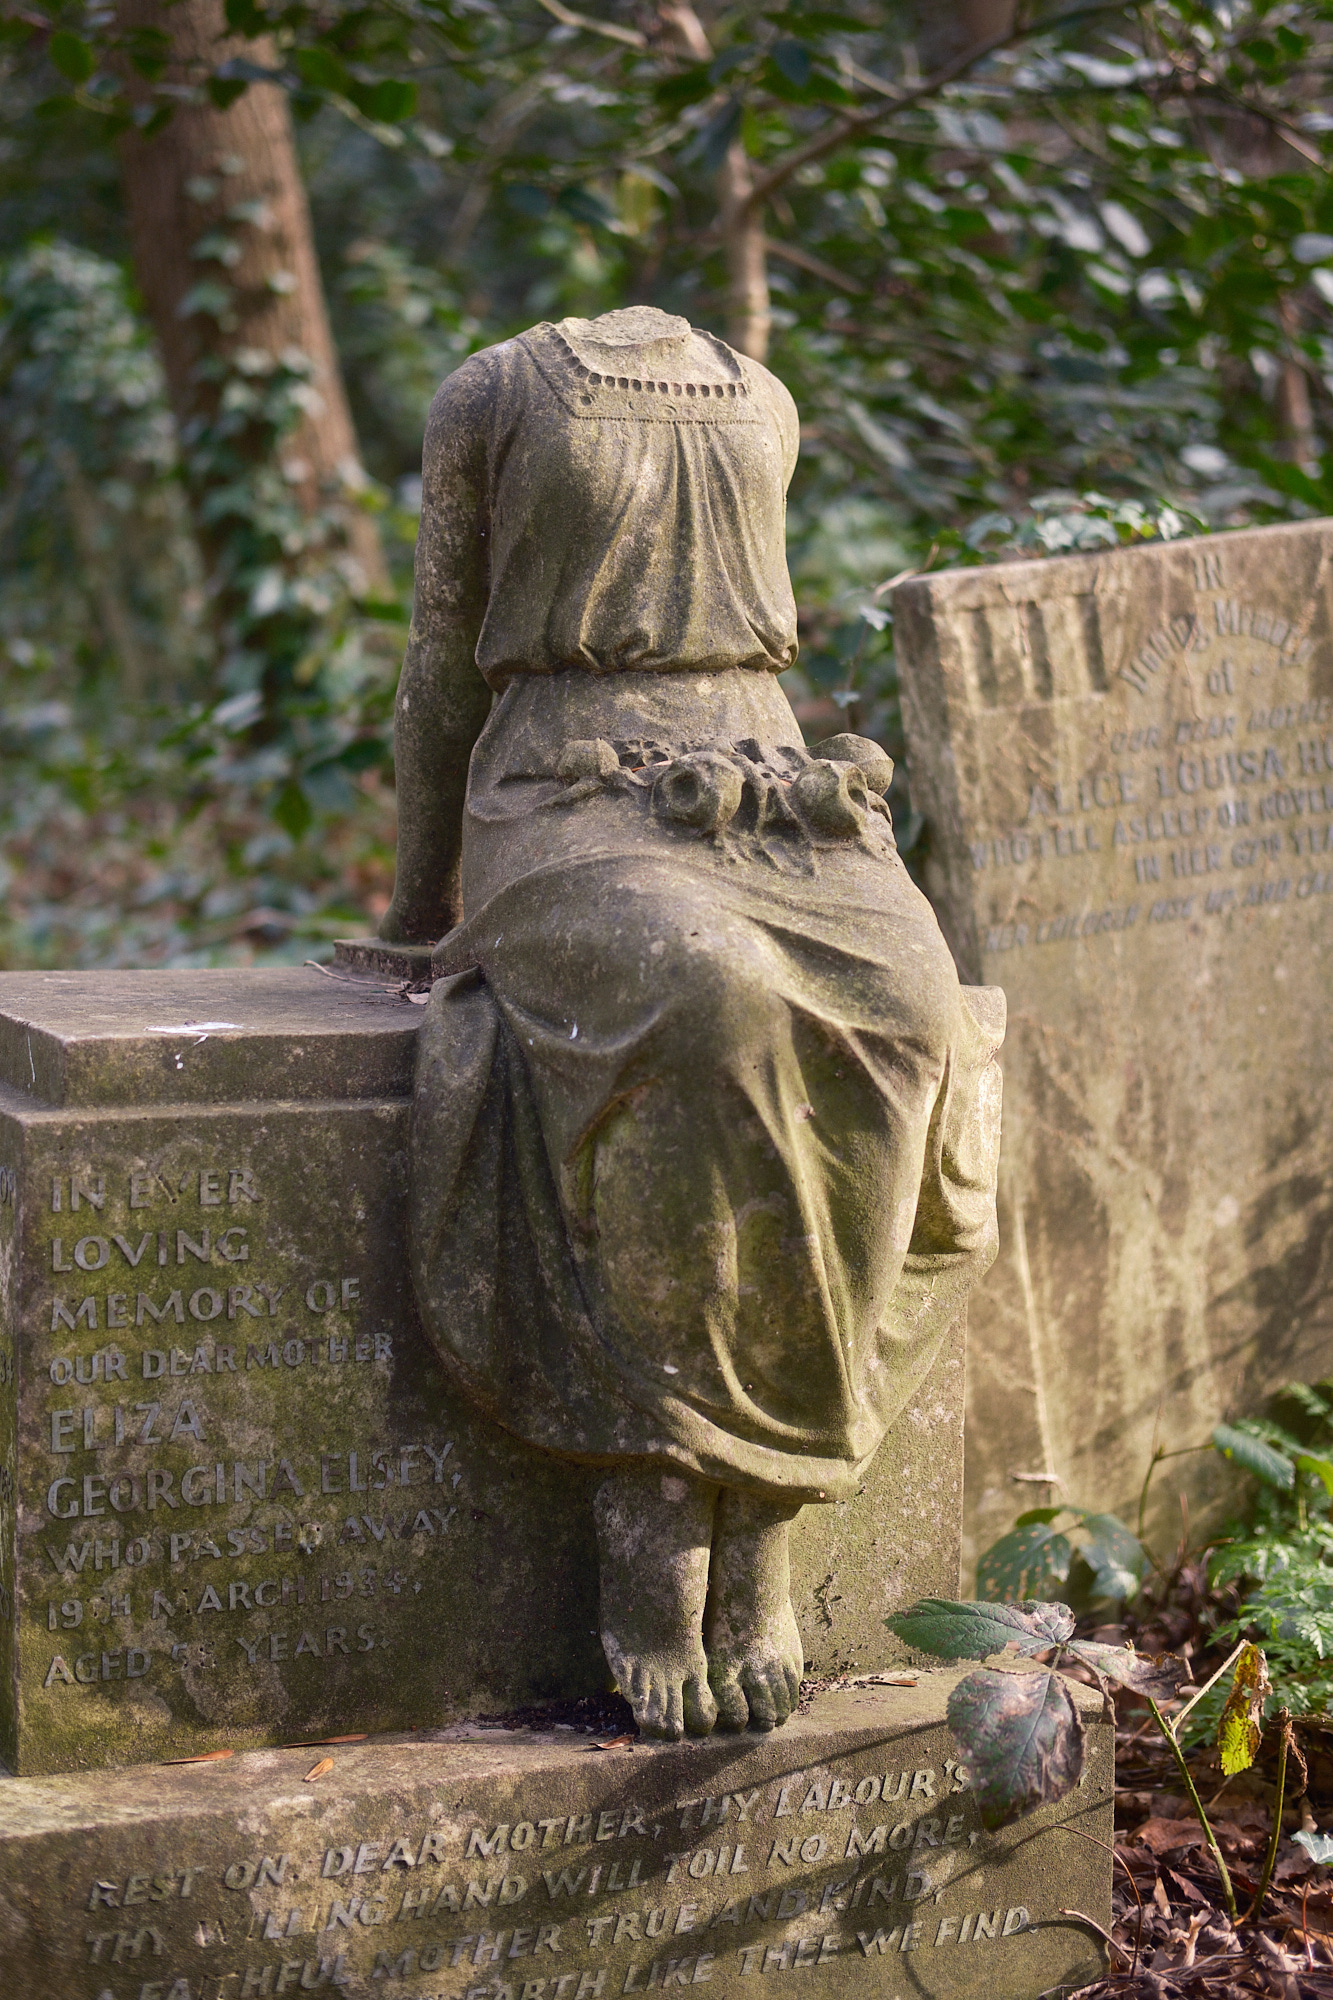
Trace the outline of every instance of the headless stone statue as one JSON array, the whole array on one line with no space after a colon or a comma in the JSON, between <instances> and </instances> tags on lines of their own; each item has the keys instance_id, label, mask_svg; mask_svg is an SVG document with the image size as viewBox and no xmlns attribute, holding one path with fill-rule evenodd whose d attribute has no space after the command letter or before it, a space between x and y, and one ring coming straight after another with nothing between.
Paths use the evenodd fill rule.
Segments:
<instances>
[{"instance_id":1,"label":"headless stone statue","mask_svg":"<svg viewBox=\"0 0 1333 2000\"><path fill-rule=\"evenodd\" d=\"M427 426L414 616L397 702L398 874L385 939L439 942L417 1073L411 1168L413 1274L427 1330L456 1381L495 1421L535 1448L607 1470L596 1499L603 1648L643 1730L664 1736L781 1724L794 1707L804 1662L789 1593L787 1526L802 1506L852 1497L886 1430L914 1395L972 1286L993 1260L1002 995L964 995L932 913L898 859L885 794L893 766L873 743L844 735L808 751L777 677L797 654L783 521L799 432L793 400L768 371L678 318L640 308L533 330L471 358L439 390Z\"/></svg>"}]
</instances>

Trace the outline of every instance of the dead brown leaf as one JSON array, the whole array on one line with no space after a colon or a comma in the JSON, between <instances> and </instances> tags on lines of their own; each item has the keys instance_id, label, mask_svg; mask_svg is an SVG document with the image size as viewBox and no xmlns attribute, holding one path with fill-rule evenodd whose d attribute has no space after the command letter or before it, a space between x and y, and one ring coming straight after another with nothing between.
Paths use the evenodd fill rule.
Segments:
<instances>
[{"instance_id":1,"label":"dead brown leaf","mask_svg":"<svg viewBox=\"0 0 1333 2000\"><path fill-rule=\"evenodd\" d=\"M632 1733L626 1732L612 1738L588 1746L590 1750L595 1751L618 1749L629 1749L633 1747L636 1739Z\"/></svg>"},{"instance_id":2,"label":"dead brown leaf","mask_svg":"<svg viewBox=\"0 0 1333 2000\"><path fill-rule=\"evenodd\" d=\"M1178 1849L1205 1845L1205 1836L1197 1821L1154 1817L1146 1820L1133 1830L1131 1839L1147 1847L1155 1854L1163 1854Z\"/></svg>"},{"instance_id":3,"label":"dead brown leaf","mask_svg":"<svg viewBox=\"0 0 1333 2000\"><path fill-rule=\"evenodd\" d=\"M329 1756L318 1761L305 1776L304 1782L313 1782L324 1776L334 1768L335 1760Z\"/></svg>"},{"instance_id":4,"label":"dead brown leaf","mask_svg":"<svg viewBox=\"0 0 1333 2000\"><path fill-rule=\"evenodd\" d=\"M163 1760L163 1765L183 1765L212 1763L231 1757L234 1753L229 1747L204 1753L199 1753L183 1757Z\"/></svg>"}]
</instances>

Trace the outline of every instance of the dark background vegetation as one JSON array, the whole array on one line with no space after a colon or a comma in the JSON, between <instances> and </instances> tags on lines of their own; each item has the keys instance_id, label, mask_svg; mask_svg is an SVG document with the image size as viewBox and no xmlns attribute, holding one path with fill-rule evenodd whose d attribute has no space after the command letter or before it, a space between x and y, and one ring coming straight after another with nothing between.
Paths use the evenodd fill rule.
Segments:
<instances>
[{"instance_id":1,"label":"dark background vegetation","mask_svg":"<svg viewBox=\"0 0 1333 2000\"><path fill-rule=\"evenodd\" d=\"M0 16L0 884L0 965L194 964L327 955L332 935L373 925L392 882L393 803L389 716L408 603L422 421L436 382L468 352L539 320L645 301L684 313L768 360L796 394L804 430L789 529L804 648L790 687L811 732L849 725L901 749L884 583L904 569L1204 525L1219 527L1327 511L1333 372L1333 196L1323 166L1329 115L1329 0L1149 0L1138 6L997 0L661 7L632 0L399 0L262 7L249 0L125 0L117 7L23 4ZM904 775L893 799L905 847L918 831Z\"/></svg>"}]
</instances>

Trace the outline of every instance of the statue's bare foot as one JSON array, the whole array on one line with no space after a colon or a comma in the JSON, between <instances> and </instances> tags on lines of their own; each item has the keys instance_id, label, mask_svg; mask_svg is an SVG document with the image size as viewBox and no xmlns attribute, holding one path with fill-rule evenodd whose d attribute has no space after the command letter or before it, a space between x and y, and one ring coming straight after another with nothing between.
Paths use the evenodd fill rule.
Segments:
<instances>
[{"instance_id":1,"label":"statue's bare foot","mask_svg":"<svg viewBox=\"0 0 1333 2000\"><path fill-rule=\"evenodd\" d=\"M719 1727L771 1729L786 1721L797 1705L804 1662L799 1630L790 1601L788 1526L798 1508L764 1501L737 1489L724 1488L717 1509L705 1628L709 1681L717 1703Z\"/></svg>"},{"instance_id":2,"label":"statue's bare foot","mask_svg":"<svg viewBox=\"0 0 1333 2000\"><path fill-rule=\"evenodd\" d=\"M710 1688L702 1632L717 1488L680 1476L649 1470L614 1474L599 1489L594 1502L600 1565L600 1621L602 1645L619 1689L630 1702L637 1722L646 1734L673 1739L710 1733L718 1716Z\"/></svg>"}]
</instances>

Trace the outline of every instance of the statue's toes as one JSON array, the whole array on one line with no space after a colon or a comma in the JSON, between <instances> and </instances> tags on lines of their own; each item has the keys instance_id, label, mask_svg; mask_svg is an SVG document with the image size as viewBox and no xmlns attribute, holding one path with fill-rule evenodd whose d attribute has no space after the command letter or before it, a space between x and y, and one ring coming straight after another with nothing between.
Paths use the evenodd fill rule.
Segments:
<instances>
[{"instance_id":1,"label":"statue's toes","mask_svg":"<svg viewBox=\"0 0 1333 2000\"><path fill-rule=\"evenodd\" d=\"M660 1704L661 1724L654 1732L667 1740L678 1741L685 1735L685 1722L682 1683L673 1679L663 1681Z\"/></svg>"},{"instance_id":2,"label":"statue's toes","mask_svg":"<svg viewBox=\"0 0 1333 2000\"><path fill-rule=\"evenodd\" d=\"M777 1661L772 1659L749 1664L742 1669L741 1683L747 1699L751 1727L766 1731L784 1723L792 1712L793 1702L784 1667Z\"/></svg>"},{"instance_id":3,"label":"statue's toes","mask_svg":"<svg viewBox=\"0 0 1333 2000\"><path fill-rule=\"evenodd\" d=\"M685 1726L689 1734L700 1736L710 1734L719 1720L719 1706L707 1681L692 1677L685 1682L683 1692L683 1710Z\"/></svg>"},{"instance_id":4,"label":"statue's toes","mask_svg":"<svg viewBox=\"0 0 1333 2000\"><path fill-rule=\"evenodd\" d=\"M750 1717L749 1704L734 1667L710 1664L709 1685L715 1701L716 1728L728 1731L741 1731L747 1727Z\"/></svg>"},{"instance_id":5,"label":"statue's toes","mask_svg":"<svg viewBox=\"0 0 1333 2000\"><path fill-rule=\"evenodd\" d=\"M783 1708L780 1716L770 1673L764 1666L749 1664L741 1669L741 1683L748 1705L750 1726L761 1731L772 1730L780 1720L785 1720L788 1708L783 1687Z\"/></svg>"},{"instance_id":6,"label":"statue's toes","mask_svg":"<svg viewBox=\"0 0 1333 2000\"><path fill-rule=\"evenodd\" d=\"M776 1723L780 1725L786 1721L794 1710L799 1689L799 1678L794 1686L785 1662L775 1660L766 1669L766 1677L773 1703Z\"/></svg>"}]
</instances>

